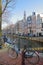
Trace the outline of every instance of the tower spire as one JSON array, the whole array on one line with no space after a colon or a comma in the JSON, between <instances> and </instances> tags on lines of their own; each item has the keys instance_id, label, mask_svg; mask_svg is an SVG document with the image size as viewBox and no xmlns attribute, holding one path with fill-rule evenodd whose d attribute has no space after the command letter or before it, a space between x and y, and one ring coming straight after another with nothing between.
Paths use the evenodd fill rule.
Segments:
<instances>
[{"instance_id":1,"label":"tower spire","mask_svg":"<svg viewBox=\"0 0 43 65\"><path fill-rule=\"evenodd\" d=\"M24 11L24 21L26 21L26 11Z\"/></svg>"}]
</instances>

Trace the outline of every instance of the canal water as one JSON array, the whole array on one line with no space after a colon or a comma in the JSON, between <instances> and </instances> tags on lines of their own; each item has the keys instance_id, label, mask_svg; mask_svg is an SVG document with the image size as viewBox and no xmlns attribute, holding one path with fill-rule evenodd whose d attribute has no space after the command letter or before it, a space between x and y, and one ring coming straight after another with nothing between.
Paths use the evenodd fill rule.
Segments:
<instances>
[{"instance_id":1,"label":"canal water","mask_svg":"<svg viewBox=\"0 0 43 65\"><path fill-rule=\"evenodd\" d=\"M16 38L11 36L10 38L9 36L10 39L14 41L15 40L16 40L15 43L18 47L19 48L24 48L24 46L25 44L27 48L36 48L43 47L43 43L39 42L37 42L26 39L22 38L24 39ZM10 40L10 42L11 42L11 41ZM43 52L43 51L42 50L42 52Z\"/></svg>"}]
</instances>

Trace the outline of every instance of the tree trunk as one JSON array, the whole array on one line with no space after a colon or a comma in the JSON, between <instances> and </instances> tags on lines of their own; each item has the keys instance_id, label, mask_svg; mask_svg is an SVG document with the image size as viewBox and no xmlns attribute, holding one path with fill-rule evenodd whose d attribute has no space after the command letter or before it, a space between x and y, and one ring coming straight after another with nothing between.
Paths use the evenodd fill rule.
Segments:
<instances>
[{"instance_id":1,"label":"tree trunk","mask_svg":"<svg viewBox=\"0 0 43 65\"><path fill-rule=\"evenodd\" d=\"M2 42L1 41L2 32L1 28L2 18L2 0L0 0L0 46Z\"/></svg>"}]
</instances>

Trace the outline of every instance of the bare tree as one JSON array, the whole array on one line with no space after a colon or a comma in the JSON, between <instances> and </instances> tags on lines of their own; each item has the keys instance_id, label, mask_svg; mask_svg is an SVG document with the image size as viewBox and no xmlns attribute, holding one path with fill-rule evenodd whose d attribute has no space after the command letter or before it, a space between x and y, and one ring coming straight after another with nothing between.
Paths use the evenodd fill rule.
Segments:
<instances>
[{"instance_id":1,"label":"bare tree","mask_svg":"<svg viewBox=\"0 0 43 65\"><path fill-rule=\"evenodd\" d=\"M11 7L15 5L15 0L2 0L2 5L3 3L2 8L2 15L4 13L6 9L11 8L13 8Z\"/></svg>"},{"instance_id":2,"label":"bare tree","mask_svg":"<svg viewBox=\"0 0 43 65\"><path fill-rule=\"evenodd\" d=\"M2 15L7 12L8 7L9 8L12 8L13 3L15 6L15 0L0 0L0 38L2 34L1 26L2 22Z\"/></svg>"},{"instance_id":3,"label":"bare tree","mask_svg":"<svg viewBox=\"0 0 43 65\"><path fill-rule=\"evenodd\" d=\"M16 0L7 0L11 2L8 2L7 8L6 5L6 1L5 0L1 0L3 1L2 4L3 4L2 7L2 15L3 13L2 18L2 23L4 23L8 24L12 22L8 20L11 18L11 13L13 16L14 12L14 11ZM6 7L6 8L5 9L5 7Z\"/></svg>"}]
</instances>

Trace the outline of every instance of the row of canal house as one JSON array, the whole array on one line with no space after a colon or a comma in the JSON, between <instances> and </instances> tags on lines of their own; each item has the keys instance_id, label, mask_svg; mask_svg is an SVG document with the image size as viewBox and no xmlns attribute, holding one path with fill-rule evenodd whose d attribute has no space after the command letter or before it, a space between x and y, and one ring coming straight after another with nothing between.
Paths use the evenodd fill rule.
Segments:
<instances>
[{"instance_id":1,"label":"row of canal house","mask_svg":"<svg viewBox=\"0 0 43 65\"><path fill-rule=\"evenodd\" d=\"M6 31L9 32L13 33L18 34L18 33L22 35L23 34L31 34L36 36L40 36L43 35L43 25L42 16L41 18L40 14L35 15L37 14L35 12L31 13L33 14L27 17L26 16L26 12L24 10L24 15L22 20L17 21L17 23L16 24L12 24L6 28Z\"/></svg>"},{"instance_id":2,"label":"row of canal house","mask_svg":"<svg viewBox=\"0 0 43 65\"><path fill-rule=\"evenodd\" d=\"M40 36L43 35L43 25L42 16L41 18L40 14L35 15L37 14L35 12L31 13L33 14L31 15L26 18L26 12L24 10L24 15L23 19L17 22L18 24L18 29L17 33L26 34L31 34L36 36Z\"/></svg>"}]
</instances>

